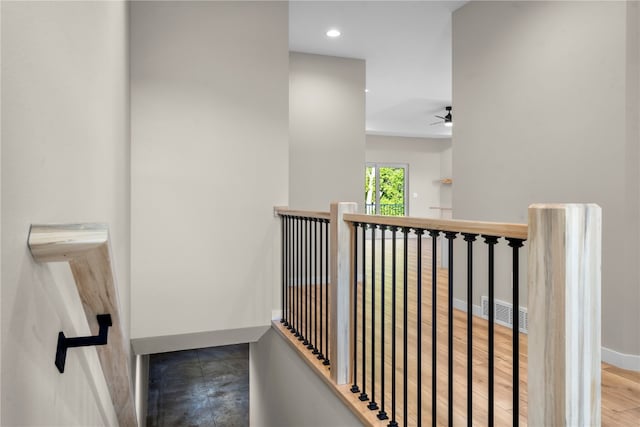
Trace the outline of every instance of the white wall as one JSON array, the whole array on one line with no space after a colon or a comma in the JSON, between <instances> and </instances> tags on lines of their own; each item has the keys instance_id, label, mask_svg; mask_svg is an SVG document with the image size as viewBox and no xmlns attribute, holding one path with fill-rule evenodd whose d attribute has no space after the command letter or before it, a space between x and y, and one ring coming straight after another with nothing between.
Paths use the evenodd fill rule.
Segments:
<instances>
[{"instance_id":1,"label":"white wall","mask_svg":"<svg viewBox=\"0 0 640 427\"><path fill-rule=\"evenodd\" d=\"M409 168L407 193L408 209L407 215L422 217L440 218L441 211L429 208L434 207L442 207L441 194L447 192L442 187L451 187L440 183L441 178L450 177L450 164L446 164L445 152L451 148L451 139L440 139L414 138L391 136L366 135L366 162L393 163L407 164ZM361 192L359 203L363 203L364 191ZM443 167L449 169L443 171Z\"/></svg>"},{"instance_id":2,"label":"white wall","mask_svg":"<svg viewBox=\"0 0 640 427\"><path fill-rule=\"evenodd\" d=\"M135 2L131 4L132 207L132 339L137 354L250 341L258 338L269 325L273 308L279 305L279 276L278 221L273 214L273 205L287 205L288 169L287 119L288 115L288 10L286 2Z\"/></svg>"},{"instance_id":3,"label":"white wall","mask_svg":"<svg viewBox=\"0 0 640 427\"><path fill-rule=\"evenodd\" d=\"M630 0L627 4L627 43L626 114L626 147L625 184L627 201L625 222L629 238L624 252L626 256L625 262L627 281L626 292L622 295L623 299L627 297L637 304L627 309L636 311L636 321L640 320L637 307L640 306L640 246L640 2ZM637 355L634 370L640 370L640 341L636 349L631 351ZM634 234L637 238L633 238Z\"/></svg>"},{"instance_id":4,"label":"white wall","mask_svg":"<svg viewBox=\"0 0 640 427\"><path fill-rule=\"evenodd\" d=\"M637 120L637 70L633 73L627 51L628 37L627 6L626 2L470 2L453 14L453 88L456 123L453 136L454 212L456 218L516 222L526 222L527 206L535 202L594 202L603 207L603 323L602 346L624 354L640 355L640 337L635 326L640 324L640 286L638 239L638 133L628 135L627 120ZM626 95L630 82L636 82L634 94ZM636 114L625 115L630 108Z\"/></svg>"},{"instance_id":5,"label":"white wall","mask_svg":"<svg viewBox=\"0 0 640 427\"><path fill-rule=\"evenodd\" d=\"M289 115L289 145L290 149L289 168L289 206L296 209L328 211L330 203L336 201L352 201L362 205L364 181L365 137L365 62L362 60L292 52L290 56Z\"/></svg>"},{"instance_id":6,"label":"white wall","mask_svg":"<svg viewBox=\"0 0 640 427\"><path fill-rule=\"evenodd\" d=\"M2 24L2 91L1 95L2 127L1 201L2 239L1 295L2 327L2 425L116 425L117 421L95 348L69 350L64 375L53 365L58 333L63 330L67 336L89 335L89 329L70 270L66 264L39 265L34 262L26 248L30 223L105 222L109 224L120 299L123 330L129 331L129 174L127 48L127 11L125 2L3 2L1 6Z\"/></svg>"},{"instance_id":7,"label":"white wall","mask_svg":"<svg viewBox=\"0 0 640 427\"><path fill-rule=\"evenodd\" d=\"M452 161L453 163L452 154L453 150L451 145L449 142L448 148L442 151L440 158L441 162L440 164L441 176L444 178L452 178L453 172ZM453 201L453 186L455 186L455 182L452 184L440 186L440 206L442 207L451 208ZM443 211L442 218L451 218L451 212Z\"/></svg>"},{"instance_id":8,"label":"white wall","mask_svg":"<svg viewBox=\"0 0 640 427\"><path fill-rule=\"evenodd\" d=\"M250 420L253 427L315 427L334 426L338 427L361 426L362 424L328 387L289 346L274 330L270 329L259 341L250 344Z\"/></svg>"},{"instance_id":9,"label":"white wall","mask_svg":"<svg viewBox=\"0 0 640 427\"><path fill-rule=\"evenodd\" d=\"M2 288L2 243L2 199L1 195L2 181L1 176L2 178L2 155L1 157L2 149L2 104L1 100L2 88L2 68L0 65L0 291ZM2 372L2 352L0 348L0 425L2 418L2 388L1 386L3 377ZM0 3L0 56L2 49L2 33L3 35L2 26L2 11L3 9ZM2 318L2 305L0 301L0 346L1 344ZM0 64L2 63L1 56L0 58Z\"/></svg>"}]
</instances>

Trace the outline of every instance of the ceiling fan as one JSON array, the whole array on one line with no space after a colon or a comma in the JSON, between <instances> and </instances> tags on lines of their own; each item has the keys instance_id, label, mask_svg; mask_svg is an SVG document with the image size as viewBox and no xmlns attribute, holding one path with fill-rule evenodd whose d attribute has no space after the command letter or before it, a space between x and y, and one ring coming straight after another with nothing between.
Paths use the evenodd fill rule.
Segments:
<instances>
[{"instance_id":1,"label":"ceiling fan","mask_svg":"<svg viewBox=\"0 0 640 427\"><path fill-rule=\"evenodd\" d=\"M451 115L452 107L450 106L446 106L445 109L448 113L444 116L435 115L435 117L441 119L441 121L436 122L430 124L433 125L444 124L444 126L448 127L452 127L453 123L452 122L452 113Z\"/></svg>"}]
</instances>

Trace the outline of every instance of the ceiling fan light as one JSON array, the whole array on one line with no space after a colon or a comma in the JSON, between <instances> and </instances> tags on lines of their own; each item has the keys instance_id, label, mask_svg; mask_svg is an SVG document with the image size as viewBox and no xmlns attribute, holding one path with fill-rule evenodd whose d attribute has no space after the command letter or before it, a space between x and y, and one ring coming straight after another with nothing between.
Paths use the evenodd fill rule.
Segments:
<instances>
[{"instance_id":1,"label":"ceiling fan light","mask_svg":"<svg viewBox=\"0 0 640 427\"><path fill-rule=\"evenodd\" d=\"M446 107L447 113L444 118L444 126L447 127L452 127L453 125L452 120L451 107L449 106L450 107Z\"/></svg>"},{"instance_id":2,"label":"ceiling fan light","mask_svg":"<svg viewBox=\"0 0 640 427\"><path fill-rule=\"evenodd\" d=\"M448 113L444 116L436 115L434 116L442 121L440 121L430 124L433 125L437 125L442 124L446 127L452 127L453 125L452 114L451 115L452 107L450 106L446 106L445 109Z\"/></svg>"}]
</instances>

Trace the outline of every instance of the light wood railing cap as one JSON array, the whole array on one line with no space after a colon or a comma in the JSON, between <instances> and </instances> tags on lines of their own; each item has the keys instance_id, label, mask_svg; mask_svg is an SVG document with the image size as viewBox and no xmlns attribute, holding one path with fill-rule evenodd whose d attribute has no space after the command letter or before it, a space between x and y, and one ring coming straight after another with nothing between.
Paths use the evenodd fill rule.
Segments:
<instances>
[{"instance_id":1,"label":"light wood railing cap","mask_svg":"<svg viewBox=\"0 0 640 427\"><path fill-rule=\"evenodd\" d=\"M275 214L280 216L287 215L297 217L310 218L323 219L330 220L330 212L316 211L311 211L291 209L287 207L275 207L274 210Z\"/></svg>"},{"instance_id":2,"label":"light wood railing cap","mask_svg":"<svg viewBox=\"0 0 640 427\"><path fill-rule=\"evenodd\" d=\"M506 223L460 220L438 219L429 218L407 217L384 216L359 214L344 214L344 221L392 226L416 229L447 231L512 238L526 240L528 236L528 228L527 224Z\"/></svg>"}]
</instances>

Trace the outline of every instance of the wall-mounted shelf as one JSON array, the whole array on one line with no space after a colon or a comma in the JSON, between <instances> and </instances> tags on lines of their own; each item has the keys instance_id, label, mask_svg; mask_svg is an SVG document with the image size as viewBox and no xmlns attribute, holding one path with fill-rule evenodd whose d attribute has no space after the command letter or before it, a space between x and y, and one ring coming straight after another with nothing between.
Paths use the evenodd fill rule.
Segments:
<instances>
[{"instance_id":1,"label":"wall-mounted shelf","mask_svg":"<svg viewBox=\"0 0 640 427\"><path fill-rule=\"evenodd\" d=\"M29 232L28 245L35 262L68 262L70 266L90 329L95 332L99 330L98 315L108 313L113 326L110 331L108 345L102 345L96 348L100 362L120 426L137 426L134 402L133 384L130 366L130 343L126 341L119 315L119 304L107 224L66 224L62 225L32 225ZM52 356L52 370L54 360Z\"/></svg>"}]
</instances>

